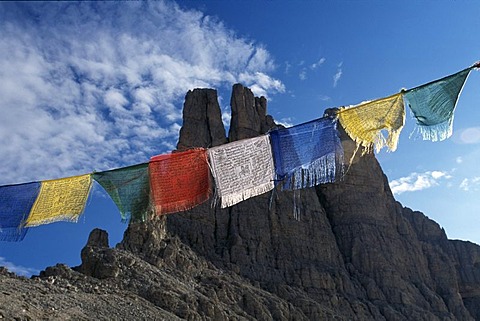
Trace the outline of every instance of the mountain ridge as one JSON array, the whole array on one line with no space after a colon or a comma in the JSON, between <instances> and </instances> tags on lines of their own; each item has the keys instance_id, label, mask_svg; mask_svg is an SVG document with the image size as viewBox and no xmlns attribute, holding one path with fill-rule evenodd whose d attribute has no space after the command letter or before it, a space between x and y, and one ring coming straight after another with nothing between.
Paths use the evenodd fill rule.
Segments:
<instances>
[{"instance_id":1,"label":"mountain ridge","mask_svg":"<svg viewBox=\"0 0 480 321\"><path fill-rule=\"evenodd\" d=\"M356 145L339 127L346 160L352 159L352 164L341 181L295 192L283 191L261 195L225 209L214 207L208 202L188 211L160 217L146 223L131 223L125 232L123 240L114 248L108 247L108 236L105 231L93 230L81 254L82 265L72 268L62 265L50 267L29 281L0 270L0 317L24 319L110 319L114 314L117 319L260 320L480 320L480 246L469 242L448 240L444 230L422 213L402 206L392 195L387 179L374 155L358 153L352 158ZM195 89L187 93L183 110L183 123L177 148L181 150L193 147L211 147L238 140L258 136L277 126L267 112L267 99L255 97L250 89L236 83L231 92L232 121L227 138L222 121L216 91L212 89ZM66 308L59 299L69 294L75 294L82 308L69 301ZM22 286L29 289L34 303L26 304L27 295L19 290ZM300 212L300 220L294 218L294 201ZM124 295L126 302L117 301Z\"/></svg>"}]
</instances>

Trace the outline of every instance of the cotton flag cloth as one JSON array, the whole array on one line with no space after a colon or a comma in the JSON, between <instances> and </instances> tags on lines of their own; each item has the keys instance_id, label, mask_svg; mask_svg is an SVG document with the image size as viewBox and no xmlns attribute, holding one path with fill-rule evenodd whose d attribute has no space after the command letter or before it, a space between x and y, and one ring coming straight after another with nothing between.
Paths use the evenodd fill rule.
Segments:
<instances>
[{"instance_id":1,"label":"cotton flag cloth","mask_svg":"<svg viewBox=\"0 0 480 321\"><path fill-rule=\"evenodd\" d=\"M30 214L26 221L26 226L28 227L51 223L59 221L66 221L77 222L79 217L84 210L89 194L91 187L91 174L82 175L46 181L42 181L39 194L33 206Z\"/></svg>"},{"instance_id":2,"label":"cotton flag cloth","mask_svg":"<svg viewBox=\"0 0 480 321\"><path fill-rule=\"evenodd\" d=\"M405 122L405 111L402 92L388 97L360 104L352 107L342 108L338 111L338 117L341 124L347 133L357 144L365 148L364 153L369 152L373 146L378 153L385 145L389 151L395 151L397 147L399 137ZM382 131L386 131L387 137L385 137Z\"/></svg>"},{"instance_id":3,"label":"cotton flag cloth","mask_svg":"<svg viewBox=\"0 0 480 321\"><path fill-rule=\"evenodd\" d=\"M22 241L28 229L23 227L24 223L30 212L39 192L40 186L40 182L33 182L24 184L0 186L0 241Z\"/></svg>"},{"instance_id":4,"label":"cotton flag cloth","mask_svg":"<svg viewBox=\"0 0 480 321\"><path fill-rule=\"evenodd\" d=\"M208 154L214 179L216 184L217 194L220 199L222 208L231 206L249 198L268 192L274 188L274 169L272 153L268 135L242 140L208 149Z\"/></svg>"},{"instance_id":5,"label":"cotton flag cloth","mask_svg":"<svg viewBox=\"0 0 480 321\"><path fill-rule=\"evenodd\" d=\"M155 156L150 159L149 169L151 192L154 208L157 215L173 213L190 209L207 200L210 194L210 184L209 169L207 159L207 153L205 149L192 149L187 151Z\"/></svg>"},{"instance_id":6,"label":"cotton flag cloth","mask_svg":"<svg viewBox=\"0 0 480 321\"><path fill-rule=\"evenodd\" d=\"M277 129L271 132L270 136L274 159L276 179L283 182L282 188L287 190L304 188L335 181L337 171L343 167L343 149L336 128L336 119L326 117L288 128Z\"/></svg>"},{"instance_id":7,"label":"cotton flag cloth","mask_svg":"<svg viewBox=\"0 0 480 321\"><path fill-rule=\"evenodd\" d=\"M407 91L404 95L405 99L413 114L416 120L416 127L411 136L417 137L420 136L423 140L440 141L447 139L452 135L454 112L458 99L469 73L473 67L471 67L454 74Z\"/></svg>"},{"instance_id":8,"label":"cotton flag cloth","mask_svg":"<svg viewBox=\"0 0 480 321\"><path fill-rule=\"evenodd\" d=\"M120 211L123 222L133 221L134 222L141 222L147 219L149 211L149 203L150 189L148 169L148 163L146 163L107 171L95 173L93 175L94 180L100 184L110 196Z\"/></svg>"}]
</instances>

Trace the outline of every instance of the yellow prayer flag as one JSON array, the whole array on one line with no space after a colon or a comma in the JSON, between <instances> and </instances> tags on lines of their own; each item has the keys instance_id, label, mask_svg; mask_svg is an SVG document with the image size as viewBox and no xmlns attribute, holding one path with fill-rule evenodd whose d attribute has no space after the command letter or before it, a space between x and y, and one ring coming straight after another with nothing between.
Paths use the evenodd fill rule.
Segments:
<instances>
[{"instance_id":1,"label":"yellow prayer flag","mask_svg":"<svg viewBox=\"0 0 480 321\"><path fill-rule=\"evenodd\" d=\"M385 146L391 151L396 151L399 136L405 122L405 111L402 92L389 97L361 104L348 108L341 108L338 112L338 116L342 126L350 137L359 145L365 147L364 153L369 152L373 146L377 152ZM388 135L385 139L382 130L386 131Z\"/></svg>"},{"instance_id":2,"label":"yellow prayer flag","mask_svg":"<svg viewBox=\"0 0 480 321\"><path fill-rule=\"evenodd\" d=\"M69 221L76 222L83 211L89 194L92 183L90 174L84 175L45 181L41 181L41 186L39 194L32 208L29 216L26 222L25 226L29 227L60 221Z\"/></svg>"}]
</instances>

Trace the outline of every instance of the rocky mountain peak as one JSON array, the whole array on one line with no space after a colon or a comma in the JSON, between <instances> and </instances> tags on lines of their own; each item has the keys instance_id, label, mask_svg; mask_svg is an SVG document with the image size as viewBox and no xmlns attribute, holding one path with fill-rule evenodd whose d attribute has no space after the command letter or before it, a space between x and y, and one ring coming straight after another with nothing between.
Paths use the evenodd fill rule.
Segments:
<instances>
[{"instance_id":1,"label":"rocky mountain peak","mask_svg":"<svg viewBox=\"0 0 480 321\"><path fill-rule=\"evenodd\" d=\"M131 223L125 233L123 241L114 248L108 248L108 235L104 231L94 230L81 254L82 264L72 270L62 265L48 268L33 280L20 280L0 270L0 280L3 292L0 296L0 315L9 318L28 316L36 320L52 316L63 320L67 314L76 319L98 319L243 320L480 320L480 246L469 242L448 240L442 228L423 214L404 207L394 199L385 176L374 154L353 155L356 145L339 127L346 160L352 160L342 180L294 192L277 190L224 209L207 202L189 211L159 217L146 223ZM271 116L266 115L267 99L255 97L250 89L238 84L233 86L231 102L232 116L227 140L215 89L196 89L186 94L178 148L209 147L266 133L276 126ZM59 312L45 311L45 302L55 302L55 293L76 289L68 295L85 307L79 313L67 298L58 302ZM21 312L15 303L22 297L13 295L18 287L27 289L31 304L28 312ZM300 220L294 216L294 202L300 211ZM136 310L124 302L135 302Z\"/></svg>"},{"instance_id":2,"label":"rocky mountain peak","mask_svg":"<svg viewBox=\"0 0 480 321\"><path fill-rule=\"evenodd\" d=\"M180 131L179 140L177 146L177 150L183 150L195 147L211 147L223 144L227 142L220 107L218 102L217 91L213 89L195 89L186 93L183 109L183 125Z\"/></svg>"},{"instance_id":3,"label":"rocky mountain peak","mask_svg":"<svg viewBox=\"0 0 480 321\"><path fill-rule=\"evenodd\" d=\"M267 133L268 131L276 126L271 115L267 115L267 101L265 97L255 97L252 91L248 88L240 84L234 84L232 90L232 94L230 103L231 107L231 120L229 134L229 141L234 141L258 136L258 135Z\"/></svg>"},{"instance_id":4,"label":"rocky mountain peak","mask_svg":"<svg viewBox=\"0 0 480 321\"><path fill-rule=\"evenodd\" d=\"M248 88L240 84L233 85L231 100L231 118L228 139L225 134L225 129L222 119L221 110L218 101L217 91L212 89L194 89L186 94L183 111L183 125L180 131L179 140L177 146L177 150L183 150L194 147L202 147L207 148L242 139L255 137L261 134L264 134L276 126L271 115L267 115L267 101L265 97L255 97L252 91Z\"/></svg>"},{"instance_id":5,"label":"rocky mountain peak","mask_svg":"<svg viewBox=\"0 0 480 321\"><path fill-rule=\"evenodd\" d=\"M479 297L471 296L471 286L480 271L478 264L475 268L469 263L465 268L469 270L468 300L462 297L463 279L459 273L460 260L441 228L422 214L403 207L393 198L387 179L373 154L353 155L356 145L343 130L339 127L346 160L353 160L341 181L295 192L276 191L247 200L229 208L212 207L210 203L203 204L189 211L163 217L166 236L173 236L218 268L233 272L260 288L292 304L294 314L310 320L329 319L382 320L473 320L478 314L470 308ZM232 115L228 140L233 141L257 136L276 126L271 116L266 115L266 99L255 97L250 89L236 83L233 87L231 101ZM203 124L198 121L197 112L204 113L202 106L187 106L187 102L201 100L193 96L204 95L194 91L187 94L184 112L184 122L179 141L185 146L198 147L209 147L210 141L189 138L184 128L194 128L207 137L217 137L215 133L221 132L219 110L211 113L216 115L215 126L211 126L212 118L203 118ZM294 218L294 199L301 212L299 221ZM223 135L214 141L225 141ZM127 237L122 244L131 243ZM136 234L127 231L127 236Z\"/></svg>"}]
</instances>

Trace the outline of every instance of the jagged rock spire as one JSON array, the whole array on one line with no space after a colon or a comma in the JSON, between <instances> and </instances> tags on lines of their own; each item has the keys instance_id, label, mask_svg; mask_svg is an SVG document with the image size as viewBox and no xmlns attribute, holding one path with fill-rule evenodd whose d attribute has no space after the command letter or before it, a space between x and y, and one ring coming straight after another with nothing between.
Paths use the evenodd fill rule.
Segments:
<instances>
[{"instance_id":1,"label":"jagged rock spire","mask_svg":"<svg viewBox=\"0 0 480 321\"><path fill-rule=\"evenodd\" d=\"M267 115L267 101L265 97L255 97L252 91L248 88L240 84L235 84L232 89L231 104L231 120L229 134L229 141L233 141L255 137L261 134L264 134L276 126L273 119L270 115Z\"/></svg>"},{"instance_id":2,"label":"jagged rock spire","mask_svg":"<svg viewBox=\"0 0 480 321\"><path fill-rule=\"evenodd\" d=\"M179 140L177 146L177 150L183 150L194 147L202 147L207 148L223 144L227 142L225 131L222 120L221 110L218 102L217 91L213 89L194 89L186 94L183 112L183 125L180 131Z\"/></svg>"},{"instance_id":3,"label":"jagged rock spire","mask_svg":"<svg viewBox=\"0 0 480 321\"><path fill-rule=\"evenodd\" d=\"M299 319L414 320L474 320L470 315L480 316L475 306L480 300L480 296L470 290L480 288L476 278L480 271L476 254L461 256L467 263L462 263L456 253L463 249L464 243L455 243L455 250L438 225L421 214L402 207L393 197L382 169L373 154L352 156L356 144L340 129L346 160L354 159L343 181L293 192L268 193L242 202L229 208L223 209L205 203L191 210L160 218L149 223L152 229L131 225L127 231L121 248L128 249L156 266L168 238L175 237L220 269L234 272L257 286L290 303ZM227 142L215 90L200 89L189 92L186 97L183 128L180 133L178 148L209 147ZM254 97L250 89L238 84L233 86L231 102L232 112L229 141L254 137L267 132L275 126L272 118L266 115L266 99ZM299 221L294 218L294 201L302 213ZM155 225L160 225L162 238L147 236L159 229ZM472 246L469 253L480 253L478 246ZM462 292L469 296L462 299ZM286 315L277 319L289 319Z\"/></svg>"},{"instance_id":4,"label":"jagged rock spire","mask_svg":"<svg viewBox=\"0 0 480 321\"><path fill-rule=\"evenodd\" d=\"M180 131L179 140L177 146L177 150L183 150L194 147L202 147L207 148L242 139L255 137L261 134L267 133L271 129L277 127L271 115L267 115L267 101L265 97L255 97L252 91L248 88L240 84L235 84L232 89L231 102L231 119L228 139L226 138L220 107L218 103L217 91L212 89L195 89L186 94L183 112L183 125Z\"/></svg>"}]
</instances>

